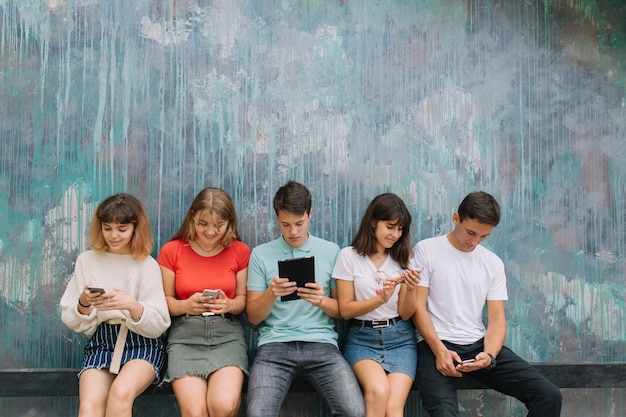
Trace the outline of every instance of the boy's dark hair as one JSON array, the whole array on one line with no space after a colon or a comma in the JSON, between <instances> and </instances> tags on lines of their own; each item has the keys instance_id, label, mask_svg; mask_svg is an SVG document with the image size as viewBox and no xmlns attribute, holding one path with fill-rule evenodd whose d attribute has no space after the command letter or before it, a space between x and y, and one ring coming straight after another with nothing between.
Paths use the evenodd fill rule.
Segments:
<instances>
[{"instance_id":1,"label":"boy's dark hair","mask_svg":"<svg viewBox=\"0 0 626 417\"><path fill-rule=\"evenodd\" d=\"M380 221L390 221L395 220L397 225L402 227L402 235L399 239L388 251L392 258L399 264L401 268L406 269L411 255L411 236L410 232L411 220L411 215L401 198L394 194L390 193L384 193L374 198L367 207L366 211L361 220L360 227L351 244L359 255L364 256L376 253L376 241L375 230L376 224Z\"/></svg>"},{"instance_id":2,"label":"boy's dark hair","mask_svg":"<svg viewBox=\"0 0 626 417\"><path fill-rule=\"evenodd\" d=\"M274 198L273 203L276 214L281 210L297 215L301 215L311 213L312 203L312 198L308 189L303 185L294 181L290 181L278 189Z\"/></svg>"},{"instance_id":3,"label":"boy's dark hair","mask_svg":"<svg viewBox=\"0 0 626 417\"><path fill-rule=\"evenodd\" d=\"M497 226L500 220L500 207L496 199L491 195L482 191L477 191L467 195L460 204L457 211L461 222L466 218L474 219L481 223L493 226Z\"/></svg>"}]
</instances>

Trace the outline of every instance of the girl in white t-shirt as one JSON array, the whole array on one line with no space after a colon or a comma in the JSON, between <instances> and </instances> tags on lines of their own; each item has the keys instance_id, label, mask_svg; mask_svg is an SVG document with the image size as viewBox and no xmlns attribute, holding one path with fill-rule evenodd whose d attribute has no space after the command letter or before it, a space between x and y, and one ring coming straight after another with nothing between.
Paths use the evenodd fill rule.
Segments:
<instances>
[{"instance_id":1,"label":"girl in white t-shirt","mask_svg":"<svg viewBox=\"0 0 626 417\"><path fill-rule=\"evenodd\" d=\"M367 417L380 416L403 416L404 406L414 380L417 362L417 353L415 331L411 318L416 308L415 288L419 282L420 278L417 266L412 264L410 233L411 215L402 200L394 194L386 193L378 196L370 203L361 221L359 229L350 246L342 249L332 275L337 281L337 290L340 315L350 323L344 351L344 356L352 368L363 390L366 404Z\"/></svg>"}]
</instances>

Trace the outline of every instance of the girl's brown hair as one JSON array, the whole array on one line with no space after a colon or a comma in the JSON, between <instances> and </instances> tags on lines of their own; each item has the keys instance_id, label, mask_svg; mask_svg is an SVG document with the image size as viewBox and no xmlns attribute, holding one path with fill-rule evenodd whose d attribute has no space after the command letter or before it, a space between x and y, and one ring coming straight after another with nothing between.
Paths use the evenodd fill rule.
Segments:
<instances>
[{"instance_id":1,"label":"girl's brown hair","mask_svg":"<svg viewBox=\"0 0 626 417\"><path fill-rule=\"evenodd\" d=\"M153 247L153 237L151 228L145 208L141 202L130 194L121 193L110 196L100 203L97 208L90 226L88 234L88 244L94 250L106 250L108 246L102 232L102 223L134 224L134 231L131 239L130 246L131 253L134 259L141 259L145 258L151 254Z\"/></svg>"},{"instance_id":2,"label":"girl's brown hair","mask_svg":"<svg viewBox=\"0 0 626 417\"><path fill-rule=\"evenodd\" d=\"M208 212L222 220L228 221L228 227L219 243L225 247L230 246L233 241L239 239L237 215L233 201L229 194L221 189L209 187L201 191L194 199L189 208L181 226L170 240L184 239L191 243L197 236L195 226L195 215L205 212Z\"/></svg>"},{"instance_id":3,"label":"girl's brown hair","mask_svg":"<svg viewBox=\"0 0 626 417\"><path fill-rule=\"evenodd\" d=\"M402 227L402 234L398 241L387 251L396 262L404 269L408 267L408 263L411 256L410 231L411 221L411 215L404 203L397 195L390 193L385 193L374 198L369 205L361 221L360 227L351 244L359 255L364 256L376 253L376 241L375 230L376 224L380 221L396 221L396 224Z\"/></svg>"}]
</instances>

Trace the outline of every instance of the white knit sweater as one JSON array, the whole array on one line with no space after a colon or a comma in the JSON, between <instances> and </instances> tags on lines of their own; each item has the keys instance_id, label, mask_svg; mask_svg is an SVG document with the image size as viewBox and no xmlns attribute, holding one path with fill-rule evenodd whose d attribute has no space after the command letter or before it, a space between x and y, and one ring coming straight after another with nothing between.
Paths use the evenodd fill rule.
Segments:
<instances>
[{"instance_id":1,"label":"white knit sweater","mask_svg":"<svg viewBox=\"0 0 626 417\"><path fill-rule=\"evenodd\" d=\"M94 334L97 327L101 322L116 318L126 319L126 324L130 331L149 338L156 338L163 334L170 325L170 316L164 293L160 268L154 258L150 257L140 260L134 260L130 254L115 254L104 251L96 251L90 250L80 254L77 259L74 272L60 302L63 323L69 328L76 332L81 332L90 337ZM134 321L128 310L99 311L94 307L89 315L83 315L78 310L78 301L81 293L86 285L92 287L102 287L108 292L116 288L123 288L129 296L135 299L143 305L143 313L139 321Z\"/></svg>"}]
</instances>

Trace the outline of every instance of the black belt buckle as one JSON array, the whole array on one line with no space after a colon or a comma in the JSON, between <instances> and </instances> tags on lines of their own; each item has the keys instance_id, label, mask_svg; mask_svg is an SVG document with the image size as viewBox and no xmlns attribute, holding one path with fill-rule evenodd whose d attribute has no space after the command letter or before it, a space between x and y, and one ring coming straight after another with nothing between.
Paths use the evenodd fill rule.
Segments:
<instances>
[{"instance_id":1,"label":"black belt buckle","mask_svg":"<svg viewBox=\"0 0 626 417\"><path fill-rule=\"evenodd\" d=\"M373 320L371 321L372 325L372 328L381 328L389 326L391 321L390 319L385 319L383 320Z\"/></svg>"}]
</instances>

